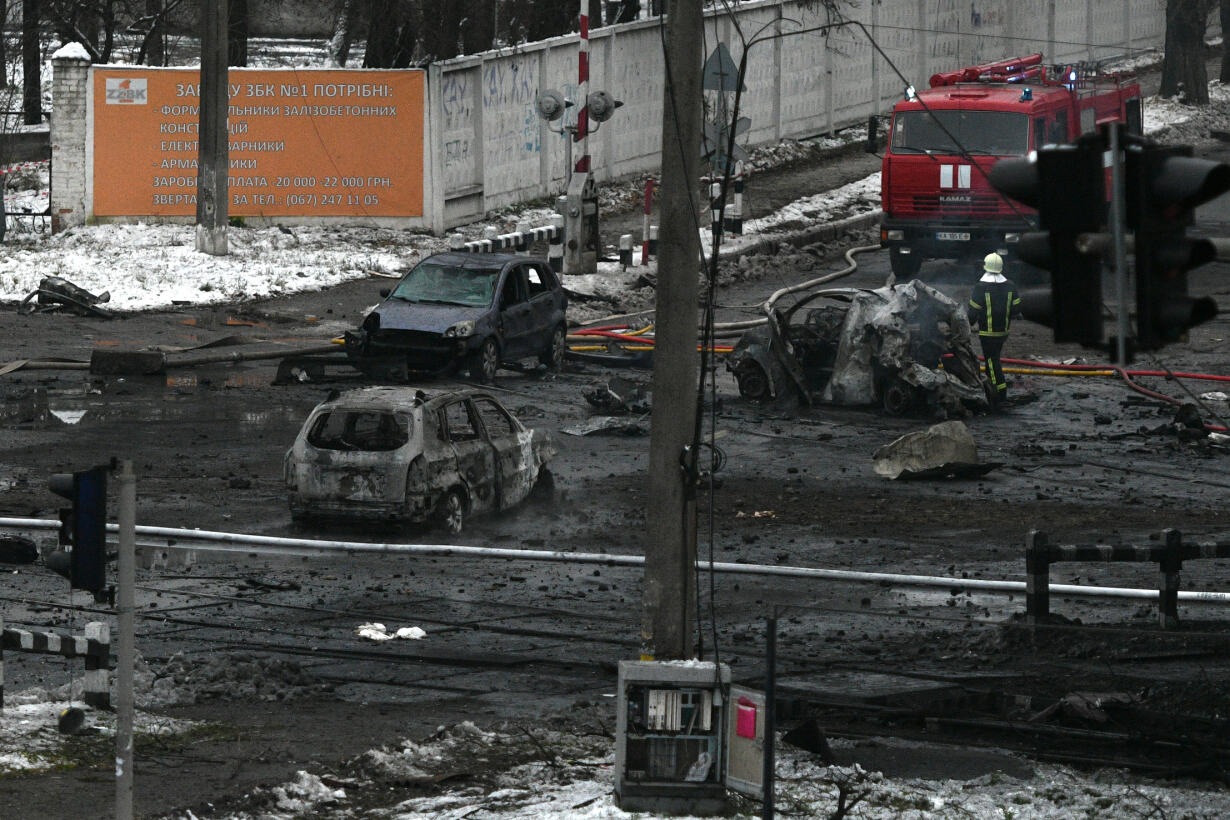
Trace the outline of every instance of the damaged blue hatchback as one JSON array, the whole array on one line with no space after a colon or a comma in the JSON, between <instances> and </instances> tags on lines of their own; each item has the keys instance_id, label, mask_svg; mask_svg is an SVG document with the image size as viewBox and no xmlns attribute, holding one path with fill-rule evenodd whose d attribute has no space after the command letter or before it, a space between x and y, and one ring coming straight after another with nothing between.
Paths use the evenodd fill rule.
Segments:
<instances>
[{"instance_id":1,"label":"damaged blue hatchback","mask_svg":"<svg viewBox=\"0 0 1230 820\"><path fill-rule=\"evenodd\" d=\"M408 378L410 374L450 372L464 367L476 381L491 382L501 365L532 357L553 369L561 368L565 350L567 297L554 272L544 260L513 254L447 252L424 258L390 291L381 291L385 299L366 316L357 331L346 333L346 349L351 362L368 375L383 378Z\"/></svg>"}]
</instances>

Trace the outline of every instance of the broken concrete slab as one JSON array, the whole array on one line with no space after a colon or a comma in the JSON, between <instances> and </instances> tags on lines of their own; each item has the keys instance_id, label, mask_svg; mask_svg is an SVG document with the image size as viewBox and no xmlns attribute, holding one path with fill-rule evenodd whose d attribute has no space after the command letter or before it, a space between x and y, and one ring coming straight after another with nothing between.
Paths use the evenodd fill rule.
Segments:
<instances>
[{"instance_id":1,"label":"broken concrete slab","mask_svg":"<svg viewBox=\"0 0 1230 820\"><path fill-rule=\"evenodd\" d=\"M963 422L954 420L935 425L924 430L906 434L876 450L873 456L875 473L894 479L954 477L964 478L982 476L999 465L995 463L980 464L975 442L968 428Z\"/></svg>"}]
</instances>

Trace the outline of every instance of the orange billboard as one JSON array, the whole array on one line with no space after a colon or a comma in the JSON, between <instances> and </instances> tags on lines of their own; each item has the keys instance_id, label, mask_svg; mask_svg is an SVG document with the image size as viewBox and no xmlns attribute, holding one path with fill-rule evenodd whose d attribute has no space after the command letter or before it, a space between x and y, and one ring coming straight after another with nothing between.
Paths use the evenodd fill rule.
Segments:
<instances>
[{"instance_id":1,"label":"orange billboard","mask_svg":"<svg viewBox=\"0 0 1230 820\"><path fill-rule=\"evenodd\" d=\"M272 216L418 217L423 215L424 72L420 70L292 70L230 69L228 84L229 214L236 216ZM96 68L93 77L93 212L100 216L190 216L196 213L200 76L196 69Z\"/></svg>"}]
</instances>

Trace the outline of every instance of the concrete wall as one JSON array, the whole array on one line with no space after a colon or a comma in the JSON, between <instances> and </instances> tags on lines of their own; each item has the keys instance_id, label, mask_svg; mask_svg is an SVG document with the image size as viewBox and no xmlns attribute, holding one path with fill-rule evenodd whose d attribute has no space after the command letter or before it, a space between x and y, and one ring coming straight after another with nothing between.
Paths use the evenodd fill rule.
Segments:
<instances>
[{"instance_id":1,"label":"concrete wall","mask_svg":"<svg viewBox=\"0 0 1230 820\"><path fill-rule=\"evenodd\" d=\"M846 18L861 24L824 31L825 11L809 11L800 0L761 0L737 5L732 14L711 12L706 19L704 51L707 56L719 41L726 43L737 63L743 54L739 31L752 42L740 115L751 118L749 145L810 136L864 121L869 114L887 112L907 84L925 88L931 73L1041 50L1049 63L1096 59L1160 46L1164 35L1164 5L1158 0L860 0L846 9ZM566 140L536 117L534 103L538 92L553 88L577 100L577 35L432 64L428 74L427 176L439 181L425 203L424 225L439 233L513 203L561 193L565 172ZM604 89L625 104L589 138L592 166L599 181L631 173L656 171L659 164L663 84L661 32L657 18L593 30L590 41L591 91ZM57 163L82 139L66 132L83 128L70 112L77 103L71 79L56 76L52 144ZM53 210L80 207L84 171L76 165L55 169Z\"/></svg>"},{"instance_id":2,"label":"concrete wall","mask_svg":"<svg viewBox=\"0 0 1230 820\"><path fill-rule=\"evenodd\" d=\"M725 41L737 63L743 54L738 31L752 41L740 114L751 119L748 144L811 136L864 121L869 114L888 111L907 83L924 88L933 72L1040 51L1049 63L1094 60L1160 46L1164 35L1164 3L1148 0L863 0L846 8L847 18L863 25L817 31L827 21L824 10L810 11L798 0L763 0L736 5L733 16L713 11L706 18L705 53ZM441 92L433 121L441 127L428 130L445 192L432 221L437 230L483 217L484 213L519 201L560 193L565 166L564 140L536 119L533 106L536 92L554 88L575 96L577 36L567 36L522 47L513 52L488 52L433 65L432 81ZM598 29L590 33L591 90L604 89L625 103L589 140L593 166L597 180L658 169L663 86L660 32L657 19Z\"/></svg>"}]
</instances>

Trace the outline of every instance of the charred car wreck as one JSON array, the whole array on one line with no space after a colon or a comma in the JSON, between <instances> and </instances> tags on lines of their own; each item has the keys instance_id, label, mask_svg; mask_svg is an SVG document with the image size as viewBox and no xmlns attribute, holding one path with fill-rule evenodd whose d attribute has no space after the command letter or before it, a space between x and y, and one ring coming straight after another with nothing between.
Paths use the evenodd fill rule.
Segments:
<instances>
[{"instance_id":1,"label":"charred car wreck","mask_svg":"<svg viewBox=\"0 0 1230 820\"><path fill-rule=\"evenodd\" d=\"M807 403L827 402L842 405L880 405L894 415L928 412L940 416L961 416L988 406L988 390L970 339L970 327L964 309L937 290L917 280L872 290L846 288L815 291L784 310L770 309L767 323L744 333L726 363L735 375L743 398L760 402L793 393Z\"/></svg>"},{"instance_id":2,"label":"charred car wreck","mask_svg":"<svg viewBox=\"0 0 1230 820\"><path fill-rule=\"evenodd\" d=\"M376 387L350 391L314 407L285 458L284 472L292 518L324 517L382 521L435 522L452 534L461 531L465 519L472 515L509 509L536 492L549 494L553 481L545 465L556 452L546 432L528 429L492 395L471 391L449 392L432 397L408 387Z\"/></svg>"}]
</instances>

